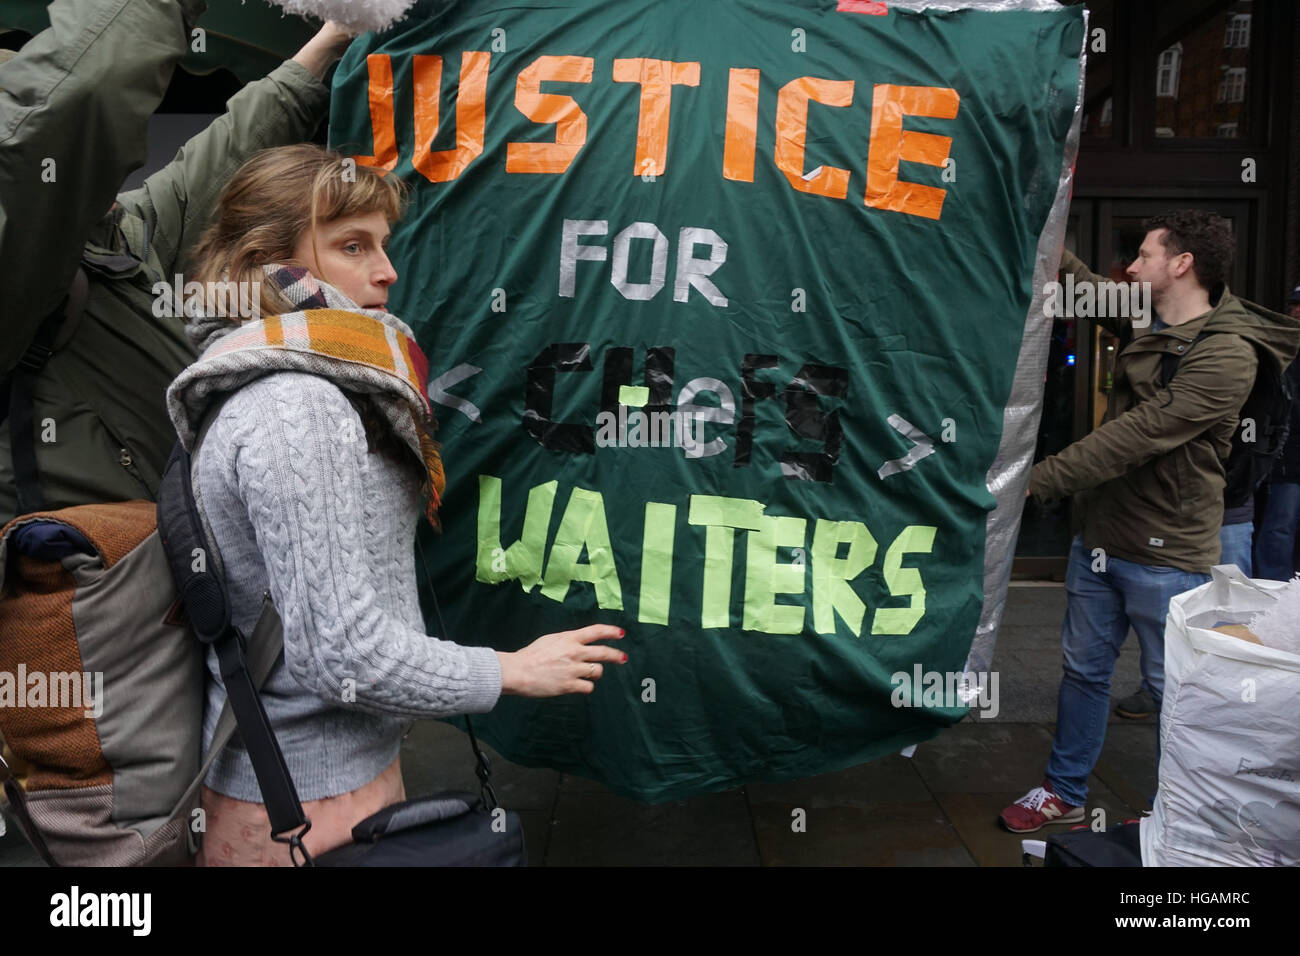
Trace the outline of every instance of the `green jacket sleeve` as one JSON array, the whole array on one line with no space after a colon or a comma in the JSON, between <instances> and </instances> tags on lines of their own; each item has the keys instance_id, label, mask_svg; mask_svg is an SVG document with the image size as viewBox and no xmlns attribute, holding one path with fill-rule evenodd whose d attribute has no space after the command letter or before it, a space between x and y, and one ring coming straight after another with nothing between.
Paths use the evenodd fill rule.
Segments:
<instances>
[{"instance_id":1,"label":"green jacket sleeve","mask_svg":"<svg viewBox=\"0 0 1300 956\"><path fill-rule=\"evenodd\" d=\"M1196 346L1182 361L1168 389L1102 425L1061 452L1038 463L1031 471L1029 491L1040 500L1056 500L1100 485L1192 440L1224 417L1226 409L1239 409L1247 398L1254 381L1257 359L1254 346L1236 336L1213 335Z\"/></svg>"},{"instance_id":2,"label":"green jacket sleeve","mask_svg":"<svg viewBox=\"0 0 1300 956\"><path fill-rule=\"evenodd\" d=\"M298 63L289 60L261 80L249 84L227 102L227 112L188 141L169 164L147 179L142 187L117 197L120 204L146 221L150 242L170 279L173 269L184 268L187 253L197 241L225 184L242 163L259 150L306 141L328 112L329 88Z\"/></svg>"},{"instance_id":3,"label":"green jacket sleeve","mask_svg":"<svg viewBox=\"0 0 1300 956\"><path fill-rule=\"evenodd\" d=\"M1074 254L1065 249L1061 262L1060 275L1063 282L1067 274L1073 275L1075 289L1083 283L1092 284L1095 296L1098 291L1113 283L1113 280L1092 271ZM1094 321L1115 335L1120 337L1124 328L1132 325L1132 318L1124 316L1098 315L1082 316L1090 321ZM1098 309L1094 312L1103 312L1108 310Z\"/></svg>"},{"instance_id":4,"label":"green jacket sleeve","mask_svg":"<svg viewBox=\"0 0 1300 956\"><path fill-rule=\"evenodd\" d=\"M0 261L3 265L5 309L0 338L0 373L14 366L41 320L56 308L70 286L88 230L107 212L125 177L145 162L147 123L166 90L175 65L187 49L190 28L206 6L204 0L57 0L48 7L51 26L32 39L20 53L0 68Z\"/></svg>"}]
</instances>

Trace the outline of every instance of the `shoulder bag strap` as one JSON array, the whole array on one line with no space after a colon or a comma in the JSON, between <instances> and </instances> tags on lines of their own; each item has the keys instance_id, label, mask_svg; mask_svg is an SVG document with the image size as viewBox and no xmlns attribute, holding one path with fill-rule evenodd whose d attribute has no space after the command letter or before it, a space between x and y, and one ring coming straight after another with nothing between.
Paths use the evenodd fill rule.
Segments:
<instances>
[{"instance_id":1,"label":"shoulder bag strap","mask_svg":"<svg viewBox=\"0 0 1300 956\"><path fill-rule=\"evenodd\" d=\"M243 635L233 625L220 557L207 530L192 486L192 456L177 442L163 482L169 493L167 507L163 507L164 495L160 493L160 527L166 525L168 533L164 539L173 571L189 612L191 624L202 643L214 646L228 699L218 726L226 741L216 738L204 762L208 767L235 729L239 730L261 789L276 842L287 842L296 864L295 850L310 860L300 841L310 827L257 690L278 655L282 641L279 617L267 596L253 638L270 636L270 640L258 640L256 648L250 650ZM195 453L228 395L214 402L195 441ZM210 558L204 572L193 572L189 557L197 546ZM202 779L201 775L188 789L190 794Z\"/></svg>"},{"instance_id":2,"label":"shoulder bag strap","mask_svg":"<svg viewBox=\"0 0 1300 956\"><path fill-rule=\"evenodd\" d=\"M282 636L281 623L273 604L267 594L260 616L248 641L247 662L255 687L261 689L282 650ZM237 727L235 716L228 696L217 721L213 738L199 770L169 816L172 820L185 811L221 752L232 737Z\"/></svg>"},{"instance_id":3,"label":"shoulder bag strap","mask_svg":"<svg viewBox=\"0 0 1300 956\"><path fill-rule=\"evenodd\" d=\"M480 796L489 810L494 810L500 805L491 782L491 769L490 760L480 747L474 733L470 716L465 713L464 718L472 751L476 762L476 774L480 782ZM446 626L423 552L417 540L416 547L443 638L449 641L453 640Z\"/></svg>"}]
</instances>

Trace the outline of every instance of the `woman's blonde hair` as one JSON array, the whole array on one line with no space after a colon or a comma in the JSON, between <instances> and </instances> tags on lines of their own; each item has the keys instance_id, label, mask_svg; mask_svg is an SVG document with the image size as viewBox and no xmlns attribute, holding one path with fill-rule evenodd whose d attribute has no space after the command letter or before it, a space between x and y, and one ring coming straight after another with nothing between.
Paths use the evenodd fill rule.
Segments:
<instances>
[{"instance_id":1,"label":"woman's blonde hair","mask_svg":"<svg viewBox=\"0 0 1300 956\"><path fill-rule=\"evenodd\" d=\"M310 143L261 150L245 162L235 173L219 195L214 212L192 254L189 278L204 283L236 282L241 289L259 289L261 315L283 314L297 309L265 276L261 266L290 260L298 240L305 232L312 236L314 255L316 226L346 217L381 212L391 224L401 216L407 188L396 176L357 164L340 154ZM429 492L426 468L415 453L391 432L368 396L344 392L361 417L371 451L409 465L423 480L425 494ZM431 420L416 424L428 437L437 425ZM321 275L316 278L328 282L330 277ZM235 322L248 317L230 316Z\"/></svg>"},{"instance_id":2,"label":"woman's blonde hair","mask_svg":"<svg viewBox=\"0 0 1300 956\"><path fill-rule=\"evenodd\" d=\"M310 143L261 150L244 163L221 191L209 223L191 255L189 278L204 284L231 281L243 289L259 288L261 315L272 315L294 310L294 305L263 276L262 265L290 260L295 246L304 233L311 235L315 253L316 226L342 218L381 211L390 224L400 218L406 194L405 186L396 176L358 164L340 154ZM328 276L316 276L327 283Z\"/></svg>"}]
</instances>

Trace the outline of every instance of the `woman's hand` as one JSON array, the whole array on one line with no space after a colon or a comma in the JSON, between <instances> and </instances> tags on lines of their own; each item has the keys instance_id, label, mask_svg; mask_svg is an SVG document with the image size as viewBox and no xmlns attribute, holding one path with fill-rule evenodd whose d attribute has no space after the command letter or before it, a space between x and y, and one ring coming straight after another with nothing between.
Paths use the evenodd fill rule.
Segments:
<instances>
[{"instance_id":1,"label":"woman's hand","mask_svg":"<svg viewBox=\"0 0 1300 956\"><path fill-rule=\"evenodd\" d=\"M599 640L622 638L626 632L611 625L592 625L581 629L544 635L516 653L498 652L502 673L502 692L537 698L573 693L590 694L594 689L594 682L603 674L603 663L625 663L628 655L611 647L592 643Z\"/></svg>"}]
</instances>

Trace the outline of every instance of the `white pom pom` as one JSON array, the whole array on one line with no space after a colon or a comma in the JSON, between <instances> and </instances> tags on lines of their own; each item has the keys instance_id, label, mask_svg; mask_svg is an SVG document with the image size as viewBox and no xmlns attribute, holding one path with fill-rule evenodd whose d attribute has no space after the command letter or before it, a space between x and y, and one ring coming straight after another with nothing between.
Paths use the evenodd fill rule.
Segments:
<instances>
[{"instance_id":1,"label":"white pom pom","mask_svg":"<svg viewBox=\"0 0 1300 956\"><path fill-rule=\"evenodd\" d=\"M309 16L323 20L332 20L350 31L361 32L384 30L404 17L415 0L271 0L288 13Z\"/></svg>"},{"instance_id":2,"label":"white pom pom","mask_svg":"<svg viewBox=\"0 0 1300 956\"><path fill-rule=\"evenodd\" d=\"M1263 645L1300 656L1300 575L1284 587L1272 592L1277 597L1277 603L1267 610L1252 617L1248 626L1250 631L1255 634Z\"/></svg>"}]
</instances>

